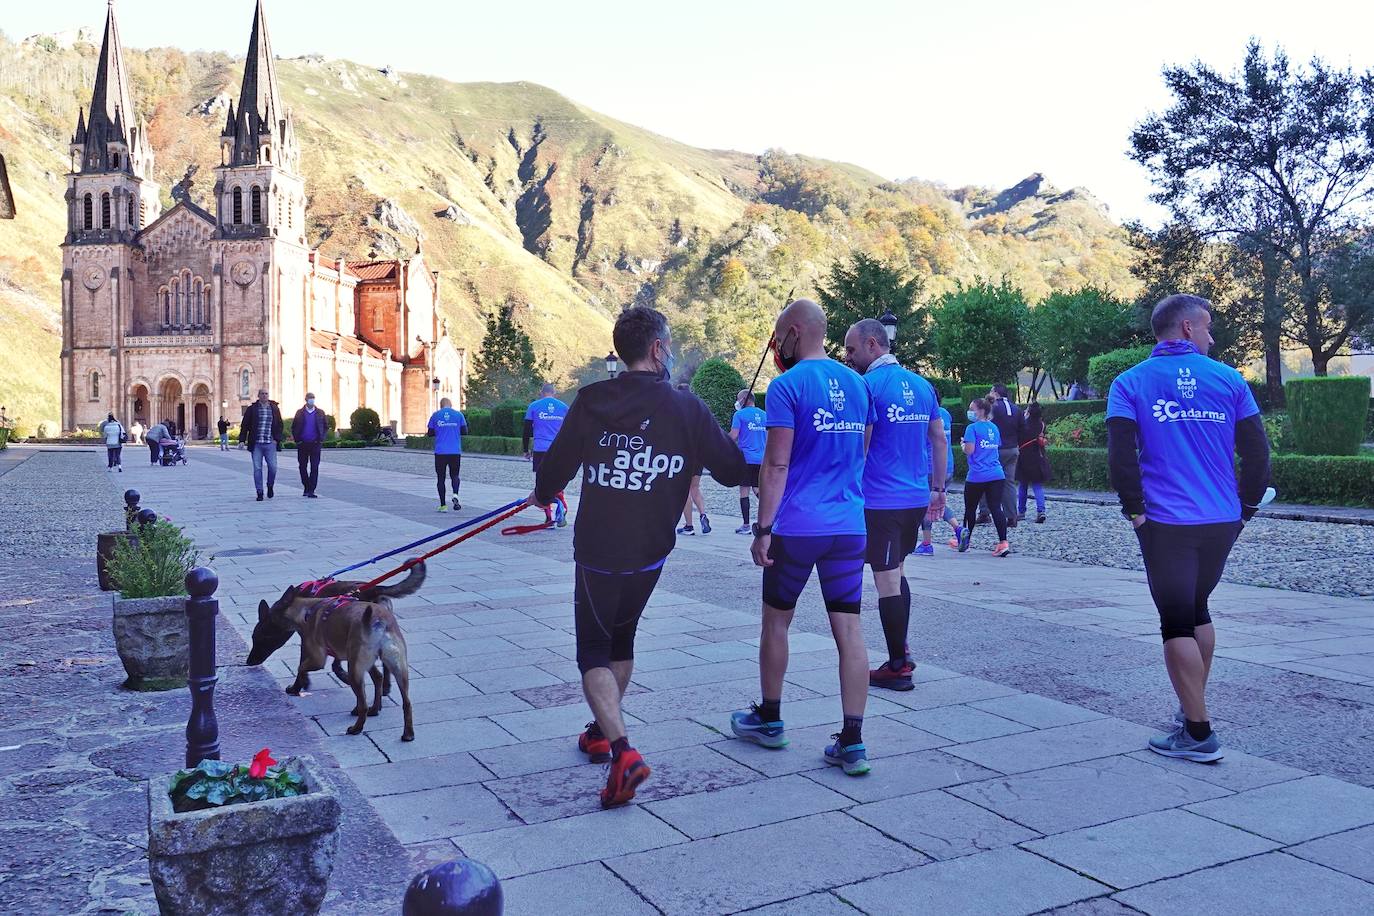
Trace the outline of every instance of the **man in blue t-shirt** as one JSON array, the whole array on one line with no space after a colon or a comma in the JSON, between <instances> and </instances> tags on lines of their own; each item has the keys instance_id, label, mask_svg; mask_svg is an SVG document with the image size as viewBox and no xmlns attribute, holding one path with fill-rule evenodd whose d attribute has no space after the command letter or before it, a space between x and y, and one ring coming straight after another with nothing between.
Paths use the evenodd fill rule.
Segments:
<instances>
[{"instance_id":1,"label":"man in blue t-shirt","mask_svg":"<svg viewBox=\"0 0 1374 916\"><path fill-rule=\"evenodd\" d=\"M1211 763L1223 757L1219 741L1211 729L1205 694L1216 637L1208 610L1208 598L1222 576L1229 552L1244 523L1255 514L1268 482L1269 446L1257 405L1241 373L1206 356L1212 344L1210 302L1194 295L1172 295L1156 304L1150 322L1158 342L1150 358L1121 374L1110 386L1107 411L1110 481L1138 538L1150 591L1160 616L1166 668L1180 703L1172 733L1149 740L1150 749L1166 756ZM1239 482L1233 461L1240 454Z\"/></svg>"},{"instance_id":2,"label":"man in blue t-shirt","mask_svg":"<svg viewBox=\"0 0 1374 916\"><path fill-rule=\"evenodd\" d=\"M750 493L758 494L759 475L763 457L767 430L765 412L755 406L754 392L743 388L737 395L735 412L733 416L729 435L738 445L744 455L747 466L747 479L739 488L739 497L743 523L741 527L736 529L736 534L749 534L752 530L750 524Z\"/></svg>"},{"instance_id":3,"label":"man in blue t-shirt","mask_svg":"<svg viewBox=\"0 0 1374 916\"><path fill-rule=\"evenodd\" d=\"M526 459L532 461L532 467L537 476L545 454L554 441L568 413L569 407L555 396L556 390L552 384L546 383L541 387L540 398L530 404L524 417L522 447ZM545 508L547 524L556 520L559 528L567 526L564 497L560 493L552 505Z\"/></svg>"},{"instance_id":4,"label":"man in blue t-shirt","mask_svg":"<svg viewBox=\"0 0 1374 916\"><path fill-rule=\"evenodd\" d=\"M929 454L946 452L946 437L933 387L923 378L900 365L891 352L885 326L875 319L862 319L848 330L844 344L849 363L862 374L872 400L872 422L863 479L867 536L866 559L872 570L889 659L868 674L870 686L902 691L913 689L914 664L907 647L911 594L904 572L904 559L916 548L922 523L929 509L939 514L944 508L945 466L932 469Z\"/></svg>"},{"instance_id":5,"label":"man in blue t-shirt","mask_svg":"<svg viewBox=\"0 0 1374 916\"><path fill-rule=\"evenodd\" d=\"M443 398L440 403L440 409L429 418L427 433L434 438L434 462L439 500L438 511L447 511L445 480L446 473L451 478L453 491L452 506L455 511L461 509L459 495L462 444L461 437L467 430L466 419L462 413L452 407L451 399Z\"/></svg>"},{"instance_id":6,"label":"man in blue t-shirt","mask_svg":"<svg viewBox=\"0 0 1374 916\"><path fill-rule=\"evenodd\" d=\"M815 302L803 299L789 303L777 320L771 345L781 375L769 386L766 415L767 435L760 484L759 508L751 552L756 565L763 567L763 623L759 650L762 702L749 711L732 713L732 729L737 736L774 749L787 745L780 706L788 653L788 631L800 593L816 568L839 655L843 726L835 742L824 750L825 761L855 776L869 771L861 729L867 689L867 654L859 619L866 532L862 481L867 426L872 422L871 400L862 379L850 368L827 358L824 346L827 322L824 312Z\"/></svg>"}]
</instances>

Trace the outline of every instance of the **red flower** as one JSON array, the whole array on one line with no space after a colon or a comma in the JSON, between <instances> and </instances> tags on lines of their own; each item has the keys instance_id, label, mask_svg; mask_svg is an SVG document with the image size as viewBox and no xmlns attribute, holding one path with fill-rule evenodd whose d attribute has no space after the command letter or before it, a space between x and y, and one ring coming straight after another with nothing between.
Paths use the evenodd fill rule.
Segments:
<instances>
[{"instance_id":1,"label":"red flower","mask_svg":"<svg viewBox=\"0 0 1374 916\"><path fill-rule=\"evenodd\" d=\"M264 777L269 766L275 765L278 762L270 757L270 752L268 748L263 748L254 757L249 768L249 774L251 778L259 779Z\"/></svg>"}]
</instances>

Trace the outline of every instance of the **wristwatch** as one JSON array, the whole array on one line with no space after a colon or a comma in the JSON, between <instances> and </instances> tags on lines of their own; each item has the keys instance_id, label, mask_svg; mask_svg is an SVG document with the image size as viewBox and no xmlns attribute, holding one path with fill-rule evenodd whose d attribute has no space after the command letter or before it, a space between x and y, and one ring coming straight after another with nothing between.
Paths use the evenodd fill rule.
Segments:
<instances>
[{"instance_id":1,"label":"wristwatch","mask_svg":"<svg viewBox=\"0 0 1374 916\"><path fill-rule=\"evenodd\" d=\"M770 536L773 529L772 525L762 526L756 522L752 524L752 533L755 538Z\"/></svg>"},{"instance_id":2,"label":"wristwatch","mask_svg":"<svg viewBox=\"0 0 1374 916\"><path fill-rule=\"evenodd\" d=\"M1141 516L1145 514L1144 512L1133 513L1123 507L1121 510L1121 515L1128 521L1133 522Z\"/></svg>"}]
</instances>

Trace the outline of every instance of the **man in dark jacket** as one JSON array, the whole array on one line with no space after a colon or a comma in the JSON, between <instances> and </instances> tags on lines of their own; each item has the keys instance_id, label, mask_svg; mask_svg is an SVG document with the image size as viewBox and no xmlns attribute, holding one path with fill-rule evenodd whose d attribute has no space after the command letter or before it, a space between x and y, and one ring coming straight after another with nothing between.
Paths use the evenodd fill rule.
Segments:
<instances>
[{"instance_id":1,"label":"man in dark jacket","mask_svg":"<svg viewBox=\"0 0 1374 916\"><path fill-rule=\"evenodd\" d=\"M314 393L307 393L304 406L297 411L293 419L292 437L297 444L298 466L303 489L303 497L316 498L322 444L327 436L327 421L324 412L316 409Z\"/></svg>"},{"instance_id":2,"label":"man in dark jacket","mask_svg":"<svg viewBox=\"0 0 1374 916\"><path fill-rule=\"evenodd\" d=\"M997 384L989 392L988 398L994 402L989 420L997 427L1002 444L999 450L999 459L1004 473L1003 492L1003 508L1008 527L1016 527L1017 463L1019 455L1019 429L1021 421L1021 410L1009 399L1009 390L1005 385Z\"/></svg>"},{"instance_id":3,"label":"man in dark jacket","mask_svg":"<svg viewBox=\"0 0 1374 916\"><path fill-rule=\"evenodd\" d=\"M595 718L577 742L594 762L612 762L606 788L600 793L603 808L628 803L651 770L627 741L620 704L632 674L636 627L675 542L674 526L692 479L704 467L724 486L738 486L746 476L745 457L719 426L704 403L690 392L676 392L669 382L674 362L667 319L656 310L637 306L621 313L613 331L614 348L628 368L616 378L582 388L540 464L530 505L549 506L582 467L584 484L574 529L576 653L586 698Z\"/></svg>"},{"instance_id":4,"label":"man in dark jacket","mask_svg":"<svg viewBox=\"0 0 1374 916\"><path fill-rule=\"evenodd\" d=\"M283 438L283 422L278 405L270 399L267 389L259 389L257 401L245 410L239 436L240 442L246 444L252 456L254 481L258 501L263 501L264 495L263 464L267 463L266 496L272 499L277 469L277 453Z\"/></svg>"}]
</instances>

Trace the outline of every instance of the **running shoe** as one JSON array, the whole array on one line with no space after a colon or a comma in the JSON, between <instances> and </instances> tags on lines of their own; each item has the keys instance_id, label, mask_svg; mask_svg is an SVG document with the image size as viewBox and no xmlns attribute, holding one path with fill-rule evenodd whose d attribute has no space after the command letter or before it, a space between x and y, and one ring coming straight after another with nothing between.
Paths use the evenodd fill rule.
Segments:
<instances>
[{"instance_id":1,"label":"running shoe","mask_svg":"<svg viewBox=\"0 0 1374 916\"><path fill-rule=\"evenodd\" d=\"M690 525L685 525L676 529L676 535L682 535L695 536L695 529Z\"/></svg>"},{"instance_id":2,"label":"running shoe","mask_svg":"<svg viewBox=\"0 0 1374 916\"><path fill-rule=\"evenodd\" d=\"M914 555L919 556L934 556L934 549L932 543L924 543L918 545L913 552Z\"/></svg>"},{"instance_id":3,"label":"running shoe","mask_svg":"<svg viewBox=\"0 0 1374 916\"><path fill-rule=\"evenodd\" d=\"M871 770L866 757L866 746L862 743L842 747L837 739L841 736L837 733L831 736L836 741L824 749L824 758L828 764L841 767L846 775L857 776L866 774Z\"/></svg>"},{"instance_id":4,"label":"running shoe","mask_svg":"<svg viewBox=\"0 0 1374 916\"><path fill-rule=\"evenodd\" d=\"M712 529L708 517L704 512L700 516L701 527L703 535L708 535Z\"/></svg>"},{"instance_id":5,"label":"running shoe","mask_svg":"<svg viewBox=\"0 0 1374 916\"><path fill-rule=\"evenodd\" d=\"M1024 520L1027 516L1026 510L1018 510L1016 517L1017 520Z\"/></svg>"},{"instance_id":6,"label":"running shoe","mask_svg":"<svg viewBox=\"0 0 1374 916\"><path fill-rule=\"evenodd\" d=\"M999 541L992 552L994 557L1005 557L1009 555L1011 551L1010 544L1006 541Z\"/></svg>"},{"instance_id":7,"label":"running shoe","mask_svg":"<svg viewBox=\"0 0 1374 916\"><path fill-rule=\"evenodd\" d=\"M949 540L948 544L951 549L958 549L962 536L964 530L962 526L954 525L954 536Z\"/></svg>"},{"instance_id":8,"label":"running shoe","mask_svg":"<svg viewBox=\"0 0 1374 916\"><path fill-rule=\"evenodd\" d=\"M1181 728L1186 727L1187 718L1181 703L1177 708L1173 716L1173 722L1175 727Z\"/></svg>"},{"instance_id":9,"label":"running shoe","mask_svg":"<svg viewBox=\"0 0 1374 916\"><path fill-rule=\"evenodd\" d=\"M448 509L447 504L443 503L440 503L437 508L437 511L442 512L446 512Z\"/></svg>"},{"instance_id":10,"label":"running shoe","mask_svg":"<svg viewBox=\"0 0 1374 916\"><path fill-rule=\"evenodd\" d=\"M555 523L558 528L562 528L567 526L567 513L563 503L559 500L555 500L553 508Z\"/></svg>"},{"instance_id":11,"label":"running shoe","mask_svg":"<svg viewBox=\"0 0 1374 916\"><path fill-rule=\"evenodd\" d=\"M898 691L911 691L914 687L913 680L914 664L908 657L898 666L894 666L890 660L883 663L877 668L870 671L869 678L870 686Z\"/></svg>"},{"instance_id":12,"label":"running shoe","mask_svg":"<svg viewBox=\"0 0 1374 916\"><path fill-rule=\"evenodd\" d=\"M610 808L626 804L634 797L636 789L651 775L651 769L643 760L638 751L631 748L623 751L618 758L611 762L606 786L600 793L601 807Z\"/></svg>"},{"instance_id":13,"label":"running shoe","mask_svg":"<svg viewBox=\"0 0 1374 916\"><path fill-rule=\"evenodd\" d=\"M1150 750L1164 756L1206 763L1219 761L1224 755L1215 731L1205 739L1199 741L1191 737L1184 726L1175 729L1169 734L1150 738L1148 744Z\"/></svg>"},{"instance_id":14,"label":"running shoe","mask_svg":"<svg viewBox=\"0 0 1374 916\"><path fill-rule=\"evenodd\" d=\"M1037 524L1043 524L1047 520L1047 516L1043 511L1037 514L1036 520L1035 520Z\"/></svg>"},{"instance_id":15,"label":"running shoe","mask_svg":"<svg viewBox=\"0 0 1374 916\"><path fill-rule=\"evenodd\" d=\"M462 506L456 494L452 499L452 507L454 511L461 510Z\"/></svg>"},{"instance_id":16,"label":"running shoe","mask_svg":"<svg viewBox=\"0 0 1374 916\"><path fill-rule=\"evenodd\" d=\"M578 737L578 747L581 752L587 755L591 763L608 763L612 760L610 741L601 733L598 724L594 721L587 723L586 730Z\"/></svg>"},{"instance_id":17,"label":"running shoe","mask_svg":"<svg viewBox=\"0 0 1374 916\"><path fill-rule=\"evenodd\" d=\"M957 548L959 552L966 552L970 546L972 531L971 529L961 529L958 536L958 543Z\"/></svg>"},{"instance_id":18,"label":"running shoe","mask_svg":"<svg viewBox=\"0 0 1374 916\"><path fill-rule=\"evenodd\" d=\"M784 734L784 725L783 721L765 722L759 717L759 705L753 703L749 712L738 711L731 714L731 729L736 736L771 749L779 749L787 746L789 741Z\"/></svg>"},{"instance_id":19,"label":"running shoe","mask_svg":"<svg viewBox=\"0 0 1374 916\"><path fill-rule=\"evenodd\" d=\"M742 535L752 534L752 528L748 523L735 529L735 534Z\"/></svg>"}]
</instances>

